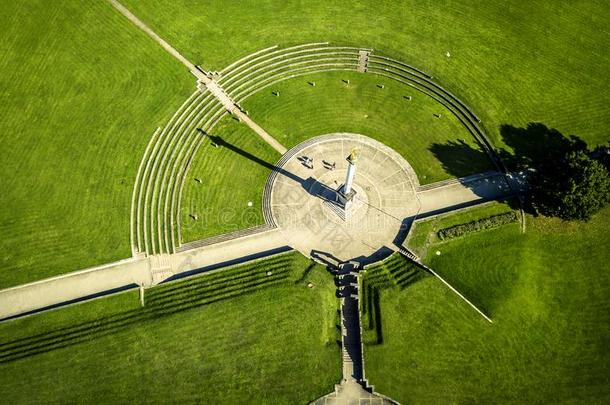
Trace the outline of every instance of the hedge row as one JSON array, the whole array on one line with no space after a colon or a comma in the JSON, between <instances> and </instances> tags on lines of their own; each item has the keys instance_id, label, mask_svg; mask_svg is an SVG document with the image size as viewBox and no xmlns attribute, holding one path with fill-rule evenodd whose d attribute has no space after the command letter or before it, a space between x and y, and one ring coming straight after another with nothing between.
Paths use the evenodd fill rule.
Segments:
<instances>
[{"instance_id":1,"label":"hedge row","mask_svg":"<svg viewBox=\"0 0 610 405\"><path fill-rule=\"evenodd\" d=\"M515 212L513 211L475 220L464 224L457 225L450 227L440 229L437 234L441 240L449 239L480 231L481 230L493 228L509 223L516 222L518 218Z\"/></svg>"}]
</instances>

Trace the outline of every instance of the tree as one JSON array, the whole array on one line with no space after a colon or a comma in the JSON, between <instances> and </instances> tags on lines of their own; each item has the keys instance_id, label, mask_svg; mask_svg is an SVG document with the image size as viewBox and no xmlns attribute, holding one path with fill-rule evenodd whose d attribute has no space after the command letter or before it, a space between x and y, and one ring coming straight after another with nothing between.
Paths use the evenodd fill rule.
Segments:
<instances>
[{"instance_id":1,"label":"tree","mask_svg":"<svg viewBox=\"0 0 610 405\"><path fill-rule=\"evenodd\" d=\"M594 150L592 156L605 166L608 171L610 172L610 142L607 143L609 144L599 146Z\"/></svg>"},{"instance_id":2,"label":"tree","mask_svg":"<svg viewBox=\"0 0 610 405\"><path fill-rule=\"evenodd\" d=\"M607 169L598 161L589 157L584 151L570 151L562 158L552 161L546 161L540 165L531 179L532 203L536 210L545 215L554 216L569 220L574 219L587 220L610 201L610 177Z\"/></svg>"}]
</instances>

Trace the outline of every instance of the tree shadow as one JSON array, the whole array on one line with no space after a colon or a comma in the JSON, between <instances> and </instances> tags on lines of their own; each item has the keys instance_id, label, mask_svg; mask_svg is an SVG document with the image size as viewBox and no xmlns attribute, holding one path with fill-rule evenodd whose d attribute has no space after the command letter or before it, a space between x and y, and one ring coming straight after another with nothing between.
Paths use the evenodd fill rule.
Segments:
<instances>
[{"instance_id":1,"label":"tree shadow","mask_svg":"<svg viewBox=\"0 0 610 405\"><path fill-rule=\"evenodd\" d=\"M507 124L500 125L500 133L503 143L509 147L511 151L504 149L500 150L500 156L510 170L522 170L528 168L533 168L541 164L546 161L560 159L569 152L576 151L587 151L587 144L581 138L575 135L565 136L555 128L548 128L545 124L534 122L529 122L524 129Z\"/></svg>"},{"instance_id":2,"label":"tree shadow","mask_svg":"<svg viewBox=\"0 0 610 405\"><path fill-rule=\"evenodd\" d=\"M509 124L500 125L500 133L503 143L510 149L499 149L495 151L510 171L521 170L535 167L541 163L550 159L557 159L572 151L587 151L587 143L575 135L565 136L556 129L550 128L541 123L531 122L522 129ZM465 142L461 141L450 141L444 144L433 143L429 149L439 161L446 172L458 178L473 172L473 164L487 156L483 150L474 148Z\"/></svg>"},{"instance_id":3,"label":"tree shadow","mask_svg":"<svg viewBox=\"0 0 610 405\"><path fill-rule=\"evenodd\" d=\"M483 171L488 170L489 166L484 167L480 162L485 162L490 160L485 152L480 149L476 149L471 146L462 140L458 141L450 141L444 144L435 143L431 145L429 149L439 162L440 161L443 168L446 172L458 178L464 177L478 171L479 167Z\"/></svg>"},{"instance_id":4,"label":"tree shadow","mask_svg":"<svg viewBox=\"0 0 610 405\"><path fill-rule=\"evenodd\" d=\"M521 208L532 214L537 214L532 206L521 197L526 196L528 172L532 170L546 162L552 162L563 158L568 152L577 151L587 151L587 143L575 135L566 136L557 130L537 122L531 122L522 128L507 124L500 125L500 134L505 147L494 151L502 162L508 173L488 173L488 178L493 180L499 187L508 187L511 191L504 194L512 208ZM443 168L447 173L457 178L460 183L469 188L477 195L484 199L491 199L494 190L474 176L461 177L468 173L472 173L475 164L487 155L483 150L474 148L463 141L450 141L444 144L435 143L430 146L430 150L436 158L440 161ZM508 198L512 196L520 196L521 202ZM501 194L499 188L496 194Z\"/></svg>"},{"instance_id":5,"label":"tree shadow","mask_svg":"<svg viewBox=\"0 0 610 405\"><path fill-rule=\"evenodd\" d=\"M457 141L450 141L444 144L435 143L431 145L429 149L441 164L444 170L456 179L421 186L421 191L427 191L438 187L438 198L443 199L445 196L441 186L456 181L473 192L479 199L465 202L458 205L449 206L439 209L420 213L420 218L439 214L460 208L464 208L483 201L499 199L508 199L517 193L519 180L510 178L499 171L489 171L490 166L481 164L482 160L489 162L488 154L481 149L473 147L462 140ZM425 193L420 198L431 197L431 194ZM470 174L479 170L478 174Z\"/></svg>"}]
</instances>

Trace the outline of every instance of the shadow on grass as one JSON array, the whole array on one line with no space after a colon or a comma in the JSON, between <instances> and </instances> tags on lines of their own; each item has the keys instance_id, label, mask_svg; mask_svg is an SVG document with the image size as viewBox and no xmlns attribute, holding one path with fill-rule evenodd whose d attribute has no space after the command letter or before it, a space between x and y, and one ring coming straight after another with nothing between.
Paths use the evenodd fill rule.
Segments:
<instances>
[{"instance_id":1,"label":"shadow on grass","mask_svg":"<svg viewBox=\"0 0 610 405\"><path fill-rule=\"evenodd\" d=\"M555 129L549 128L544 124L531 122L525 128L521 128L506 124L500 126L500 134L504 143L512 150L512 152L504 149L499 151L500 156L510 170L521 170L528 167L535 167L545 161L552 159L560 159L569 152L574 151L587 151L587 144L582 139L575 135L565 136Z\"/></svg>"},{"instance_id":2,"label":"shadow on grass","mask_svg":"<svg viewBox=\"0 0 610 405\"><path fill-rule=\"evenodd\" d=\"M161 285L148 290L145 295L146 307L127 311L117 314L33 335L8 342L0 343L0 364L5 363L67 347L116 333L133 326L169 316L181 312L248 294L253 292L289 281L291 262L289 258L281 258L273 262L242 269L238 268L204 276L196 279L173 284Z\"/></svg>"},{"instance_id":3,"label":"shadow on grass","mask_svg":"<svg viewBox=\"0 0 610 405\"><path fill-rule=\"evenodd\" d=\"M370 345L377 345L384 343L382 318L381 299L382 295L391 291L392 289L397 288L402 291L422 279L430 276L428 273L408 262L402 257L398 255L379 265L369 268L363 280L363 301L362 305L363 327L367 336L366 343Z\"/></svg>"},{"instance_id":4,"label":"shadow on grass","mask_svg":"<svg viewBox=\"0 0 610 405\"><path fill-rule=\"evenodd\" d=\"M315 268L316 264L313 260L310 263L305 269L297 280L295 280L294 284L299 284L303 283L314 268Z\"/></svg>"},{"instance_id":5,"label":"shadow on grass","mask_svg":"<svg viewBox=\"0 0 610 405\"><path fill-rule=\"evenodd\" d=\"M488 158L486 153L480 149L475 148L463 141L450 141L444 144L433 143L429 149L440 162L445 172L456 178L465 187L470 189L479 199L457 204L421 214L420 218L436 215L477 204L482 201L505 199L516 193L516 189L503 174L497 171L488 171L490 166L483 166L480 162ZM439 184L433 184L422 187L423 190L431 189ZM477 174L470 174L477 171L482 171ZM466 173L470 175L463 177ZM443 189L439 188L441 194Z\"/></svg>"},{"instance_id":6,"label":"shadow on grass","mask_svg":"<svg viewBox=\"0 0 610 405\"><path fill-rule=\"evenodd\" d=\"M215 135L209 135L209 138L213 145L224 147L239 155L260 165L270 170L276 170L278 169L275 165L260 158L226 141L219 136ZM201 132L205 134L205 132L199 129L197 129Z\"/></svg>"},{"instance_id":7,"label":"shadow on grass","mask_svg":"<svg viewBox=\"0 0 610 405\"><path fill-rule=\"evenodd\" d=\"M461 141L450 141L444 144L435 143L431 145L429 149L441 164L444 170L451 175L458 178L466 176L475 173L489 170L490 164L485 165L480 162L490 162L486 153L479 149L474 148L465 142Z\"/></svg>"},{"instance_id":8,"label":"shadow on grass","mask_svg":"<svg viewBox=\"0 0 610 405\"><path fill-rule=\"evenodd\" d=\"M507 149L501 149L496 151L506 168L511 172L510 176L498 176L494 177L495 186L483 184L484 179L479 180L471 177L461 177L468 173L472 173L478 163L486 155L483 151L472 147L463 141L457 142L453 141L443 144L434 143L429 149L439 161L446 172L455 177L465 186L470 188L475 194L484 199L493 199L493 193L507 195L524 194L527 188L527 170L535 168L546 162L560 159L571 151L587 150L587 145L582 139L575 135L565 136L555 129L549 128L544 124L531 122L524 129L507 124L501 125L500 134ZM526 200L521 207L518 200L509 200L511 207L516 209L523 208L526 212L535 215L535 210Z\"/></svg>"},{"instance_id":9,"label":"shadow on grass","mask_svg":"<svg viewBox=\"0 0 610 405\"><path fill-rule=\"evenodd\" d=\"M549 159L558 159L571 151L587 151L587 145L582 139L575 135L565 136L556 129L550 128L541 123L530 122L523 129L507 124L500 125L500 134L503 142L509 149L500 149L496 151L508 169L513 171L535 166ZM444 144L435 143L430 146L430 150L441 163L445 171L451 175L459 178L476 171L477 163L486 157L486 153L482 150L474 148L462 141L450 141Z\"/></svg>"},{"instance_id":10,"label":"shadow on grass","mask_svg":"<svg viewBox=\"0 0 610 405\"><path fill-rule=\"evenodd\" d=\"M218 136L213 135L209 135L209 138L215 145L224 147L233 152L269 170L277 172L301 185L307 192L313 196L334 204L340 204L341 198L340 193L336 190L322 183L311 176L306 179L302 178L295 174L280 167L278 167L230 143ZM206 134L203 130L198 129L201 133ZM301 161L303 165L305 161Z\"/></svg>"}]
</instances>

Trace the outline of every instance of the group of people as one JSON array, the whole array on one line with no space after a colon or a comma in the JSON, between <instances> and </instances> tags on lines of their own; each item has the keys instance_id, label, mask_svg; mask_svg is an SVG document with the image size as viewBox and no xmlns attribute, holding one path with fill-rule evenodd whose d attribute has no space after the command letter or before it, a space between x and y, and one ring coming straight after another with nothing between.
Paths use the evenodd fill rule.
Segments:
<instances>
[{"instance_id":1,"label":"group of people","mask_svg":"<svg viewBox=\"0 0 610 405\"><path fill-rule=\"evenodd\" d=\"M309 169L313 169L314 167L314 157L303 156L299 158L303 165ZM335 170L336 166L336 162L331 163L324 160L323 161L324 167L328 169L329 170Z\"/></svg>"}]
</instances>

